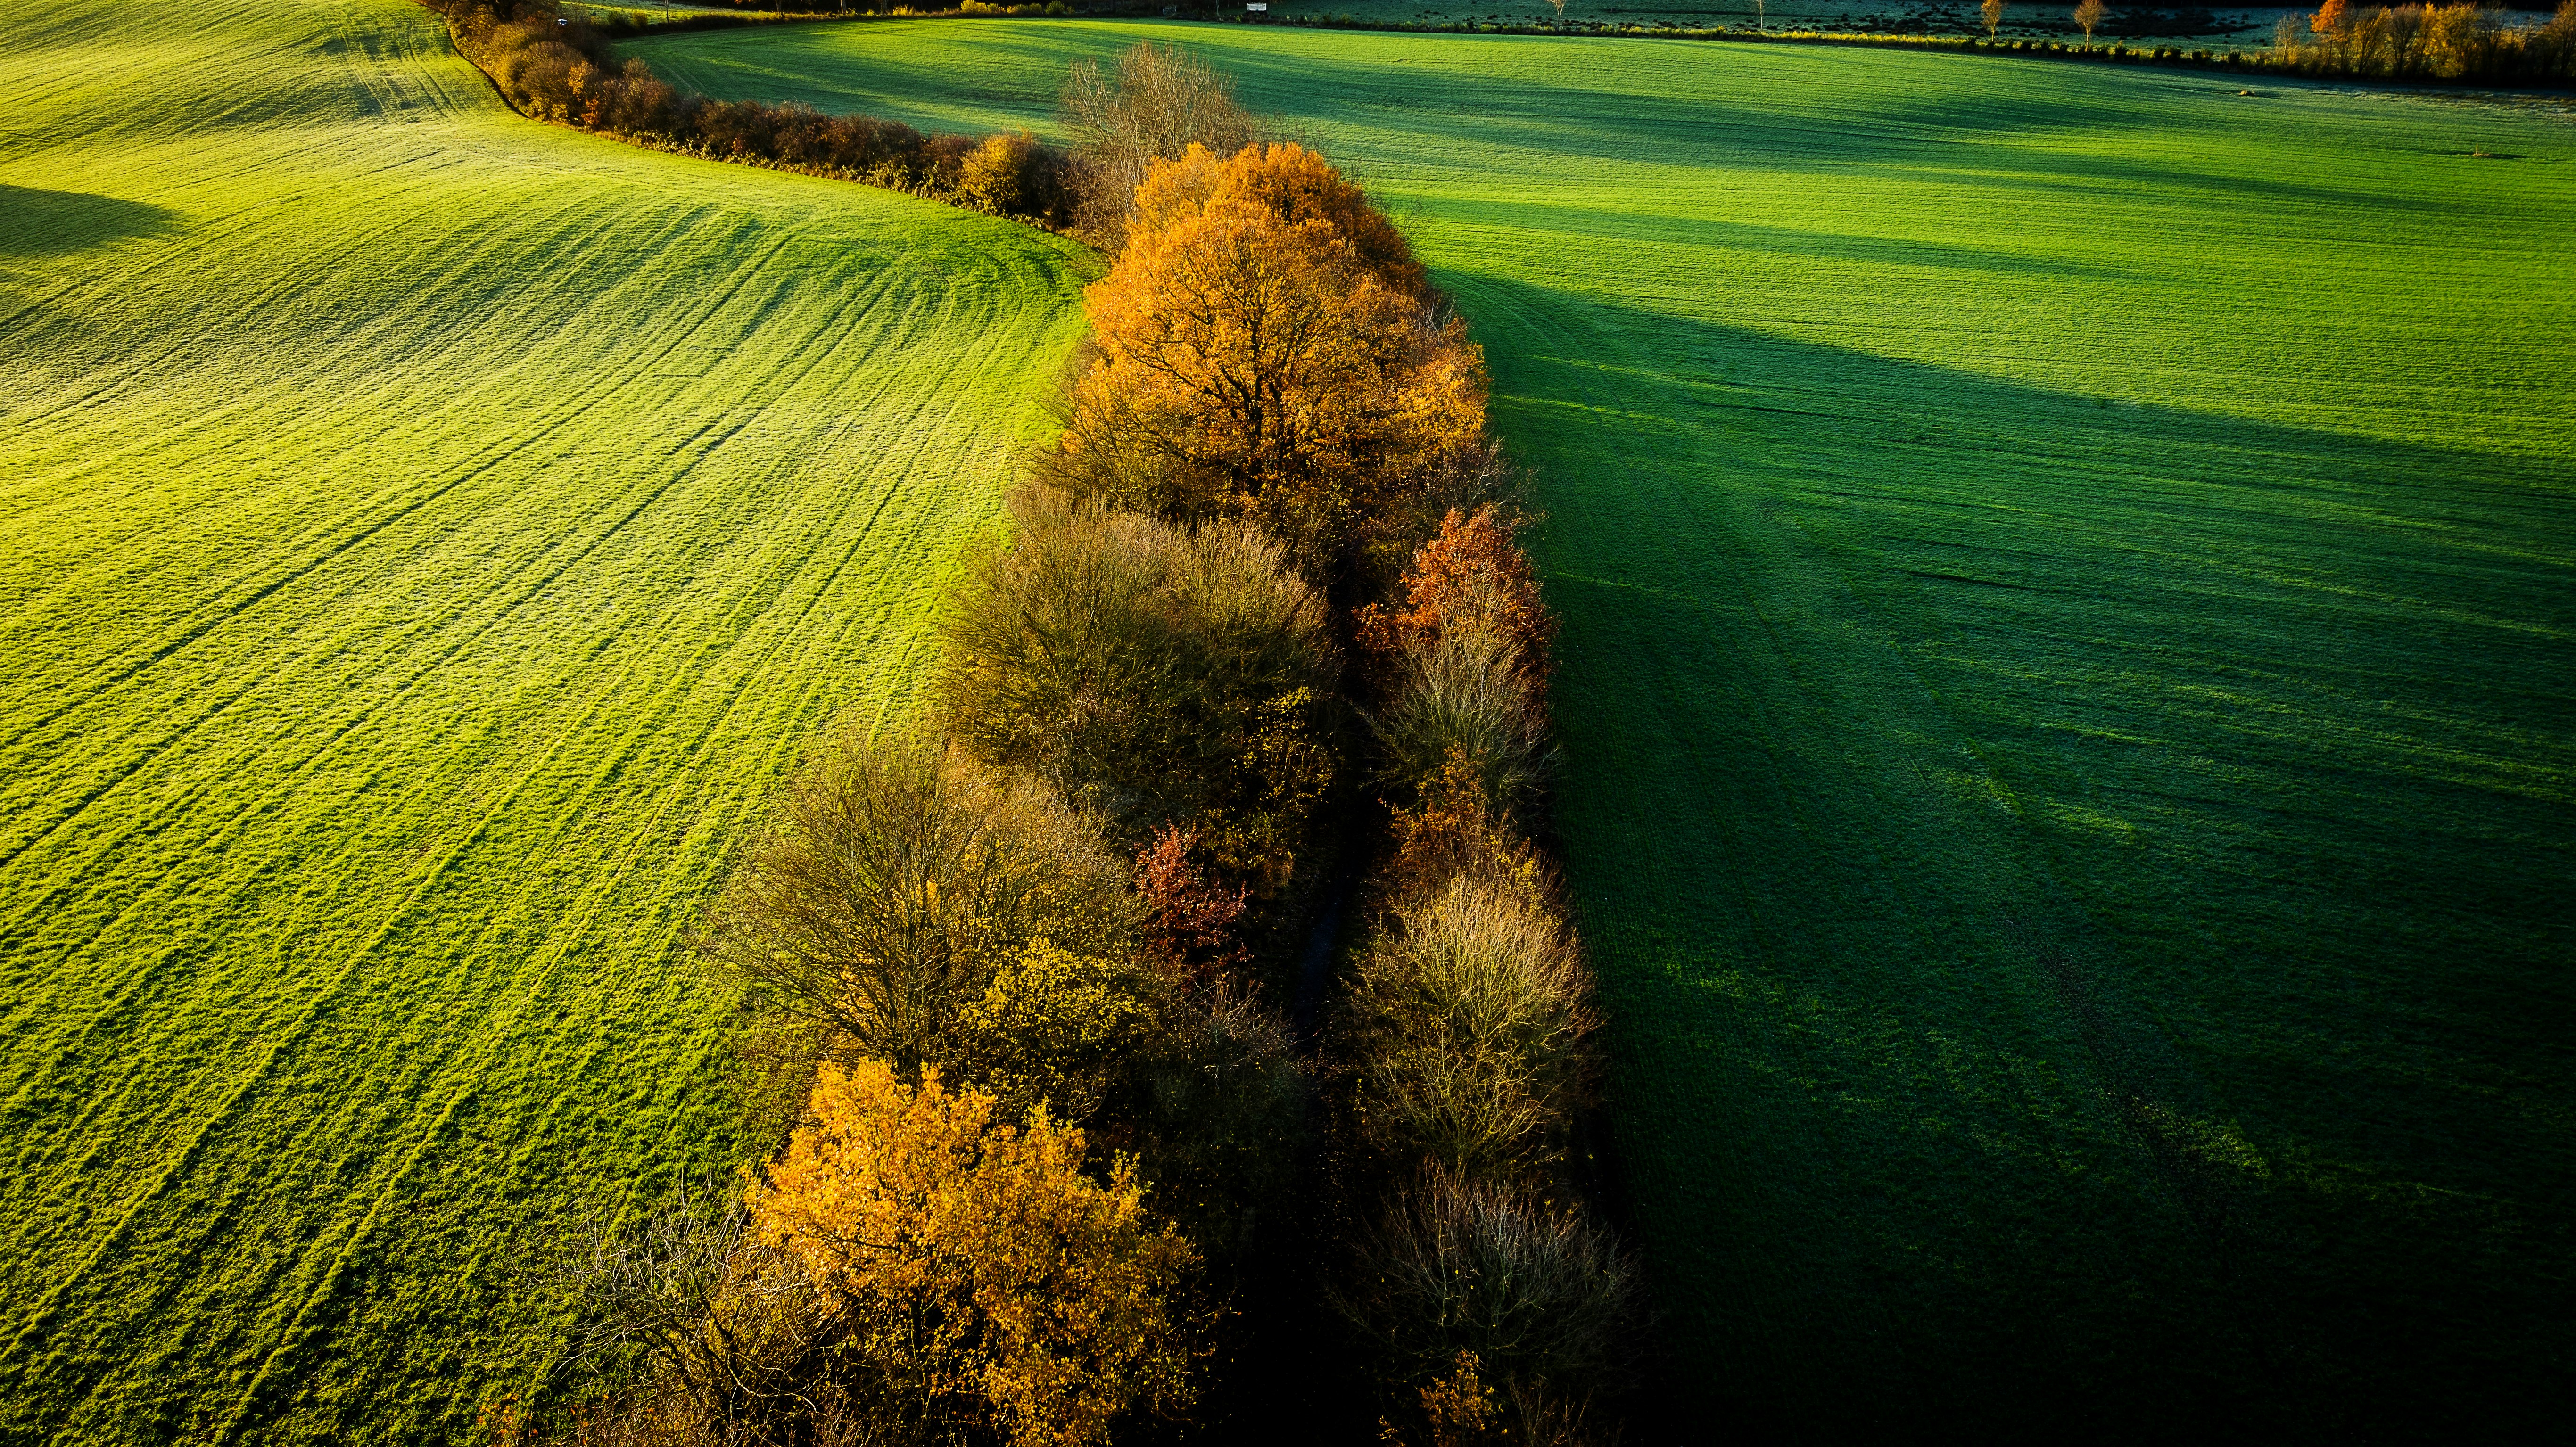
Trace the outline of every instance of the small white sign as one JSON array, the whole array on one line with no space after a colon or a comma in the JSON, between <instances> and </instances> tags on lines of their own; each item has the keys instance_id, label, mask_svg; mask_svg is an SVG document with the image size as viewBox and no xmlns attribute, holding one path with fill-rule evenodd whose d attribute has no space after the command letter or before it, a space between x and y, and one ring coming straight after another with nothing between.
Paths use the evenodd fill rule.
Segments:
<instances>
[{"instance_id":1,"label":"small white sign","mask_svg":"<svg viewBox=\"0 0 2576 1447\"><path fill-rule=\"evenodd\" d=\"M1267 0L1252 0L1244 6L1247 13L1266 13L1269 8Z\"/></svg>"}]
</instances>

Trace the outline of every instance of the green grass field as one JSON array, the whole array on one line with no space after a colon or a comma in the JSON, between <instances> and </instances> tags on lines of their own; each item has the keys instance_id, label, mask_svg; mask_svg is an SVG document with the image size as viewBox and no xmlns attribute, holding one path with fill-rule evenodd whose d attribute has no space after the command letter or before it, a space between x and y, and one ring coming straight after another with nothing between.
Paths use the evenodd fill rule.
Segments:
<instances>
[{"instance_id":1,"label":"green grass field","mask_svg":"<svg viewBox=\"0 0 2576 1447\"><path fill-rule=\"evenodd\" d=\"M79 0L0 11L0 910L0 1442L462 1440L482 1403L528 1381L545 1349L507 1278L543 1214L731 1159L723 1047L732 1004L701 985L678 942L748 818L802 741L838 715L866 721L908 696L935 592L1042 417L1035 405L1079 331L1077 249L1030 230L863 188L660 156L512 117L422 10L391 0L171 7Z\"/></svg>"},{"instance_id":2,"label":"green grass field","mask_svg":"<svg viewBox=\"0 0 2576 1447\"><path fill-rule=\"evenodd\" d=\"M1490 351L1501 432L1539 471L1541 561L1564 619L1562 829L1611 1024L1617 1139L1672 1358L1704 1426L1825 1435L1952 1413L1995 1430L2372 1432L2559 1421L2569 1402L2576 1234L2576 339L2576 129L2564 104L2238 83L2221 77L1876 51L979 21L687 35L637 47L664 74L708 91L862 110L941 129L1046 128L1063 64L1152 35L1195 44L1391 199Z\"/></svg>"}]
</instances>

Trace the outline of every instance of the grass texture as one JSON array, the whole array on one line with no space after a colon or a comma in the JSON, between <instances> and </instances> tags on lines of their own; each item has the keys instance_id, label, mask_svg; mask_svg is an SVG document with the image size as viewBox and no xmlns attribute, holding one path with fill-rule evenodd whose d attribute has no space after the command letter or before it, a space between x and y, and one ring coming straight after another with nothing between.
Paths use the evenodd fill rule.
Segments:
<instances>
[{"instance_id":1,"label":"grass texture","mask_svg":"<svg viewBox=\"0 0 2576 1447\"><path fill-rule=\"evenodd\" d=\"M1610 1026L1615 1141L1684 1408L1699 1428L1833 1437L1967 1419L2001 1432L2403 1434L2471 1420L2537 1427L2568 1409L2576 1230L2576 399L2576 129L2564 107L2169 74L1874 51L993 21L694 35L637 46L666 76L712 92L887 114L939 129L1048 128L1064 63L1152 36L1194 45L1388 198L1489 349L1499 430L1538 472L1539 559L1564 620L1560 823Z\"/></svg>"},{"instance_id":2,"label":"grass texture","mask_svg":"<svg viewBox=\"0 0 2576 1447\"><path fill-rule=\"evenodd\" d=\"M552 1345L512 1279L551 1211L731 1163L724 1069L734 1002L700 984L680 939L773 781L827 721L877 718L911 692L934 596L1043 418L1036 405L1079 332L1079 250L1043 234L874 190L639 151L511 116L425 12L393 0L158 6L86 0L0 11L0 556L0 1219L0 1442L434 1441L464 1439L483 1404L528 1383Z\"/></svg>"}]
</instances>

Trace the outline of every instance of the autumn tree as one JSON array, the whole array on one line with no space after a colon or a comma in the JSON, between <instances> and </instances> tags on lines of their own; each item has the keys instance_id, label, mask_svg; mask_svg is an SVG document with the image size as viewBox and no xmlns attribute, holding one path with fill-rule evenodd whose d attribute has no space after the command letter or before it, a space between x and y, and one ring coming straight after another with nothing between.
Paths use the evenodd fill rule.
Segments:
<instances>
[{"instance_id":1,"label":"autumn tree","mask_svg":"<svg viewBox=\"0 0 2576 1447\"><path fill-rule=\"evenodd\" d=\"M1356 614L1357 634L1362 647L1385 661L1426 646L1450 627L1483 628L1499 633L1512 644L1518 679L1530 690L1533 708L1543 700L1557 622L1540 595L1534 571L1517 543L1518 518L1490 504L1471 513L1449 510L1435 536L1416 550L1400 580L1402 607L1368 604Z\"/></svg>"},{"instance_id":2,"label":"autumn tree","mask_svg":"<svg viewBox=\"0 0 2576 1447\"><path fill-rule=\"evenodd\" d=\"M933 739L907 736L875 741L837 740L787 786L768 827L746 853L702 938L702 947L735 977L759 990L772 1006L821 1033L828 1054L885 1058L909 1079L931 1061L969 1068L998 1054L1017 1059L1022 1045L1006 1038L1013 1006L992 996L1006 972L1029 968L1037 941L1079 959L1089 984L1132 995L1145 987L1131 962L1142 911L1123 863L1087 820L1045 789L977 771ZM1043 967L1061 973L1066 967L1050 955Z\"/></svg>"},{"instance_id":3,"label":"autumn tree","mask_svg":"<svg viewBox=\"0 0 2576 1447\"><path fill-rule=\"evenodd\" d=\"M1990 41L1994 39L2000 24L2006 13L2006 0L1982 0L1981 13Z\"/></svg>"},{"instance_id":4,"label":"autumn tree","mask_svg":"<svg viewBox=\"0 0 2576 1447\"><path fill-rule=\"evenodd\" d=\"M2102 0L2083 0L2073 11L2073 18L2086 35L2086 48L2091 49L2096 28L2107 16L2107 8Z\"/></svg>"},{"instance_id":5,"label":"autumn tree","mask_svg":"<svg viewBox=\"0 0 2576 1447\"><path fill-rule=\"evenodd\" d=\"M1181 525L1031 490L1013 498L1017 538L976 565L954 602L936 688L953 730L979 760L1029 772L1102 816L1130 849L1167 824L1190 829L1225 872L1265 893L1286 882L1300 846L1304 821L1333 776L1326 707L1338 668L1323 602L1266 534L1239 519Z\"/></svg>"},{"instance_id":6,"label":"autumn tree","mask_svg":"<svg viewBox=\"0 0 2576 1447\"><path fill-rule=\"evenodd\" d=\"M1019 1447L1070 1447L1107 1441L1112 1424L1133 1413L1174 1413L1190 1403L1194 1321L1184 1299L1199 1262L1191 1243L1150 1217L1134 1161L1120 1157L1099 1181L1084 1171L1085 1135L1034 1109L1020 1126L998 1120L991 1094L944 1088L934 1067L910 1086L884 1061L861 1060L848 1069L824 1065L810 1099L812 1118L748 1193L751 1240L793 1262L839 1326L835 1351L855 1359L905 1399L970 1407Z\"/></svg>"},{"instance_id":7,"label":"autumn tree","mask_svg":"<svg viewBox=\"0 0 2576 1447\"><path fill-rule=\"evenodd\" d=\"M2320 35L2333 36L2339 34L2345 23L2348 12L2346 0L2323 0L2321 6L2309 19L2309 28Z\"/></svg>"},{"instance_id":8,"label":"autumn tree","mask_svg":"<svg viewBox=\"0 0 2576 1447\"><path fill-rule=\"evenodd\" d=\"M1277 146L1222 160L1196 147L1179 162L1157 163L1139 190L1130 240L1111 273L1086 293L1097 361L1074 386L1060 442L1039 460L1041 476L1069 492L1181 521L1245 516L1285 543L1308 577L1324 582L1341 571L1350 546L1398 500L1425 490L1464 454L1481 452L1486 380L1480 351L1426 298L1417 263L1359 190L1301 147Z\"/></svg>"}]
</instances>

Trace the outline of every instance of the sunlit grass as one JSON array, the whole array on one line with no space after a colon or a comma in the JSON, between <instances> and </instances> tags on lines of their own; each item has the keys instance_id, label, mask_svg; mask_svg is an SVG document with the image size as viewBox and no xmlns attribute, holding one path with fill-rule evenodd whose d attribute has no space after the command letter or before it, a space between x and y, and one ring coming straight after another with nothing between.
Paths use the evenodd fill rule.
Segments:
<instances>
[{"instance_id":1,"label":"sunlit grass","mask_svg":"<svg viewBox=\"0 0 2576 1447\"><path fill-rule=\"evenodd\" d=\"M699 982L679 937L799 742L838 714L866 721L909 699L935 594L1041 418L1035 406L1078 331L1076 249L1026 229L862 188L661 156L511 117L422 11L400 3L154 7L84 1L0 13L0 556L0 1078L9 1165L0 1198L0 1438L419 1441L464 1437L484 1401L524 1387L553 1347L513 1278L545 1214L730 1163L725 1044L733 1002Z\"/></svg>"}]
</instances>

